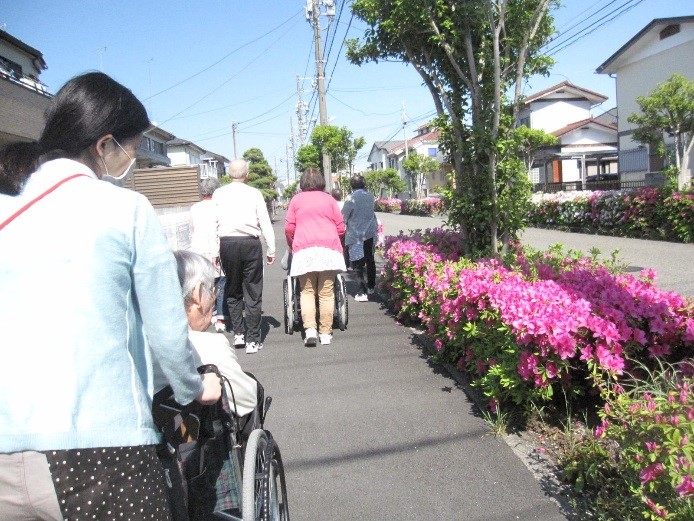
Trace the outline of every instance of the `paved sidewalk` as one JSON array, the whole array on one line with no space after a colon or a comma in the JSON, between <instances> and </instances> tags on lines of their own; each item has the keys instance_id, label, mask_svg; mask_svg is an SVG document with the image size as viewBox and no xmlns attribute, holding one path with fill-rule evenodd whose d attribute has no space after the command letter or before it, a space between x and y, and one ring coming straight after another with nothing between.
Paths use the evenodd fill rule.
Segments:
<instances>
[{"instance_id":1,"label":"paved sidewalk","mask_svg":"<svg viewBox=\"0 0 694 521\"><path fill-rule=\"evenodd\" d=\"M254 372L274 399L266 425L279 442L287 469L291 515L294 520L464 520L468 521L553 520L572 519L543 490L542 486L503 440L489 435L489 428L459 385L438 366L429 362L420 344L420 335L398 324L378 300L360 304L349 298L349 327L345 332L335 331L333 345L304 348L299 333L289 336L283 332L282 281L285 275L278 263L265 269L264 318L265 348L255 356L237 352L243 368ZM274 227L278 238L283 237L283 213ZM390 221L386 225L386 233L397 232ZM348 289L353 296L356 285L351 282ZM280 238L278 256L285 252Z\"/></svg>"}]
</instances>

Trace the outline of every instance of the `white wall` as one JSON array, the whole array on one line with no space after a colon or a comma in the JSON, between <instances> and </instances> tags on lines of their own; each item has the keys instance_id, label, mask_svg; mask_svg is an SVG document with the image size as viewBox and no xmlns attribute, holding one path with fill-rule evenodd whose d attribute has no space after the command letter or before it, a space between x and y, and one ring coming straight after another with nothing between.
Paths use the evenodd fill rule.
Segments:
<instances>
[{"instance_id":1,"label":"white wall","mask_svg":"<svg viewBox=\"0 0 694 521\"><path fill-rule=\"evenodd\" d=\"M538 129L550 132L557 130L571 123L585 119L590 118L590 102L586 101L548 100L544 102L531 102L530 124L532 129Z\"/></svg>"},{"instance_id":2,"label":"white wall","mask_svg":"<svg viewBox=\"0 0 694 521\"><path fill-rule=\"evenodd\" d=\"M41 71L37 69L29 55L13 46L4 40L0 40L0 55L16 63L22 67L22 71L24 75L32 75L38 78Z\"/></svg>"},{"instance_id":3,"label":"white wall","mask_svg":"<svg viewBox=\"0 0 694 521\"><path fill-rule=\"evenodd\" d=\"M644 37L636 46L634 56L617 71L617 98L619 113L620 150L631 150L642 144L634 140L631 135L635 125L627 121L631 114L640 111L636 98L640 96L646 96L661 83L665 82L673 73L681 74L690 80L694 79L694 24L681 24L681 32L660 41L657 31ZM644 175L631 172L628 179L641 179ZM694 158L694 154L690 159L690 166Z\"/></svg>"}]
</instances>

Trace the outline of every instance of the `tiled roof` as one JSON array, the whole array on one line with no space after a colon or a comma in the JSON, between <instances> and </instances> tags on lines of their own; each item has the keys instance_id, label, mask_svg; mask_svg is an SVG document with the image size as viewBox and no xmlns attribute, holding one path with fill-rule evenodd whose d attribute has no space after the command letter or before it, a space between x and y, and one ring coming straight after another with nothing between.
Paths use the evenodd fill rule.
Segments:
<instances>
[{"instance_id":1,"label":"tiled roof","mask_svg":"<svg viewBox=\"0 0 694 521\"><path fill-rule=\"evenodd\" d=\"M607 101L608 97L594 91L575 85L567 80L560 83L528 96L524 99L524 103L527 104L545 97L563 89L568 89L573 91L580 95L584 96L590 100L597 100L597 102Z\"/></svg>"},{"instance_id":2,"label":"tiled roof","mask_svg":"<svg viewBox=\"0 0 694 521\"><path fill-rule=\"evenodd\" d=\"M572 131L587 125L593 124L608 130L612 131L617 132L617 127L600 121L594 118L589 118L569 124L565 126L550 133L556 136L560 137Z\"/></svg>"}]
</instances>

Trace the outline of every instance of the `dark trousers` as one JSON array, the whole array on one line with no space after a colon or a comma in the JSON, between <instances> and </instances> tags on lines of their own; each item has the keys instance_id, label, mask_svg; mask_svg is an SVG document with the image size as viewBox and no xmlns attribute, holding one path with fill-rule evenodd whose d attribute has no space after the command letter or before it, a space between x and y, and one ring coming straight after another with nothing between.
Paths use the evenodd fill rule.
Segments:
<instances>
[{"instance_id":1,"label":"dark trousers","mask_svg":"<svg viewBox=\"0 0 694 521\"><path fill-rule=\"evenodd\" d=\"M220 260L226 276L225 297L228 304L231 324L227 324L227 329L237 334L244 334L246 343L261 341L261 332L260 328L262 308L263 272L263 253L260 239L253 237L221 237L220 242Z\"/></svg>"},{"instance_id":2,"label":"dark trousers","mask_svg":"<svg viewBox=\"0 0 694 521\"><path fill-rule=\"evenodd\" d=\"M371 289L375 288L375 281L376 271L374 253L374 237L364 241L364 258L352 262L352 266L356 272L359 285L358 293L364 293L367 289ZM366 269L366 279L364 276L365 267Z\"/></svg>"}]
</instances>

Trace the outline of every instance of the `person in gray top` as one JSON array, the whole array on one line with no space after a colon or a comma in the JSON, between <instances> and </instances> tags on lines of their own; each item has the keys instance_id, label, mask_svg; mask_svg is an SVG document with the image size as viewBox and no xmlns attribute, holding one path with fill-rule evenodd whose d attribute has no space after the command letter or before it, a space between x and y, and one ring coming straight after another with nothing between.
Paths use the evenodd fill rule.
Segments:
<instances>
[{"instance_id":1,"label":"person in gray top","mask_svg":"<svg viewBox=\"0 0 694 521\"><path fill-rule=\"evenodd\" d=\"M367 191L364 176L357 174L350 179L352 193L347 198L342 208L342 212L346 227L345 244L348 250L351 264L358 276L359 288L355 300L359 302L368 301L368 296L374 293L376 272L374 255L375 251L375 237L377 233L377 221L374 210L375 199L373 195Z\"/></svg>"}]
</instances>

